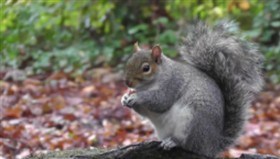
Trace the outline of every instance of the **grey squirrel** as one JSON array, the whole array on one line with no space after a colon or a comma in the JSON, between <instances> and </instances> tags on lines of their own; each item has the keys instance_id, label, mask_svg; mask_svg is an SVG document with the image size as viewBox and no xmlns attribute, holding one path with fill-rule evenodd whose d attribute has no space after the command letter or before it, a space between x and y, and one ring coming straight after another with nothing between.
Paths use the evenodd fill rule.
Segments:
<instances>
[{"instance_id":1,"label":"grey squirrel","mask_svg":"<svg viewBox=\"0 0 280 159\"><path fill-rule=\"evenodd\" d=\"M160 46L156 45L150 50L141 49L136 42L134 48L134 52L128 60L125 69L125 82L128 87L135 90L123 95L122 100L123 105L133 109L142 116L147 117L154 126L158 137L162 140L161 145L164 149L168 150L174 147L179 146L187 150L210 157L216 156L235 141L241 132L247 118L247 109L256 94L262 89L263 81L261 70L262 68L263 57L254 46L236 37L228 32L232 25L227 22L219 24L211 28L200 21L190 29L179 51L185 62L178 62L171 59L164 55Z\"/></svg>"}]
</instances>

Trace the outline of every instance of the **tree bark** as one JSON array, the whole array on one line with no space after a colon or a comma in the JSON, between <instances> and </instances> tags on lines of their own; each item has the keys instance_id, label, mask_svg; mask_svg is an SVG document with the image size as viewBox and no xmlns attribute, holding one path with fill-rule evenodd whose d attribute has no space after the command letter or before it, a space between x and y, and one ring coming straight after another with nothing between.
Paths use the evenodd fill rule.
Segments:
<instances>
[{"instance_id":1,"label":"tree bark","mask_svg":"<svg viewBox=\"0 0 280 159\"><path fill-rule=\"evenodd\" d=\"M196 154L192 152L184 150L180 148L175 148L169 151L164 150L159 147L160 143L161 142L154 141L148 142L137 144L131 145L113 150L107 151L97 149L89 150L91 149L85 150L72 150L56 152L49 153L44 155L34 156L29 157L29 159L48 159L52 158L60 159L58 158L69 159L214 159L202 155ZM279 159L275 156L267 155L261 155L257 154L255 155L243 154L238 158L234 159Z\"/></svg>"}]
</instances>

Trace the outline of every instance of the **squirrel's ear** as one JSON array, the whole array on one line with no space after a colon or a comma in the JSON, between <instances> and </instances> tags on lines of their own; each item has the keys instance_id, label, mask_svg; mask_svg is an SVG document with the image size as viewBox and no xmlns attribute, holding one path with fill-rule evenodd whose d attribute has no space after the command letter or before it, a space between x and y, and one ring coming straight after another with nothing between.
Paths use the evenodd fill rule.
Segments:
<instances>
[{"instance_id":1,"label":"squirrel's ear","mask_svg":"<svg viewBox=\"0 0 280 159\"><path fill-rule=\"evenodd\" d=\"M135 53L140 51L141 49L138 44L138 43L137 41L134 45L134 51Z\"/></svg>"},{"instance_id":2,"label":"squirrel's ear","mask_svg":"<svg viewBox=\"0 0 280 159\"><path fill-rule=\"evenodd\" d=\"M152 54L151 52L152 55L153 60L154 59L156 63L160 64L161 62L161 57L162 51L159 45L157 45L152 48Z\"/></svg>"}]
</instances>

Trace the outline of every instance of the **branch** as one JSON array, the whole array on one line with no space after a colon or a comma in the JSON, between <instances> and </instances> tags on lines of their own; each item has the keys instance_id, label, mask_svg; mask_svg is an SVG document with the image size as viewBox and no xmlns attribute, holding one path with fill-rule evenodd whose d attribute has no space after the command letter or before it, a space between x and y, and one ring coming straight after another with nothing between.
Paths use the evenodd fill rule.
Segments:
<instances>
[{"instance_id":1,"label":"branch","mask_svg":"<svg viewBox=\"0 0 280 159\"><path fill-rule=\"evenodd\" d=\"M148 142L137 144L131 145L113 150L105 152L97 149L89 150L72 150L57 152L50 153L42 156L33 156L28 159L40 159L53 158L60 159L58 158L69 159L187 159L210 159L210 158L202 155L196 154L192 152L184 150L181 148L175 148L169 151L164 150L159 146L161 142L154 141ZM279 159L275 156L265 155L254 155L244 154L239 158L234 159Z\"/></svg>"},{"instance_id":2,"label":"branch","mask_svg":"<svg viewBox=\"0 0 280 159\"><path fill-rule=\"evenodd\" d=\"M210 159L207 157L195 154L191 152L186 151L180 148L175 148L171 150L173 151L166 151L159 147L160 143L161 142L152 141L154 142L149 142L132 145L127 146L119 149L110 151L96 156L89 156L89 158L79 158L79 156L78 156L74 159L109 159L113 158L128 159L174 159L172 158L181 159L187 159L185 158L192 159ZM81 156L84 157L86 156Z\"/></svg>"}]
</instances>

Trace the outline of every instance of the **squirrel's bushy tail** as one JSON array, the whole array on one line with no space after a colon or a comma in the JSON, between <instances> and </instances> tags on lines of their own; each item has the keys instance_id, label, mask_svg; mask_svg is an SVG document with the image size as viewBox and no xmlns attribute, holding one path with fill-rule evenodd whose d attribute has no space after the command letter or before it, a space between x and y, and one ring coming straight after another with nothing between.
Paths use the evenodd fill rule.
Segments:
<instances>
[{"instance_id":1,"label":"squirrel's bushy tail","mask_svg":"<svg viewBox=\"0 0 280 159\"><path fill-rule=\"evenodd\" d=\"M223 93L225 101L224 127L222 136L221 147L229 146L238 136L242 130L243 127L246 120L246 115L247 109L253 99L254 95L262 89L263 81L261 71L262 67L263 57L254 46L232 35L228 32L231 28L233 23L226 22L215 26L216 27L210 28L201 22L198 23L189 30L188 35L184 40L184 42L180 50L180 53L187 62L206 73L216 81Z\"/></svg>"}]
</instances>

